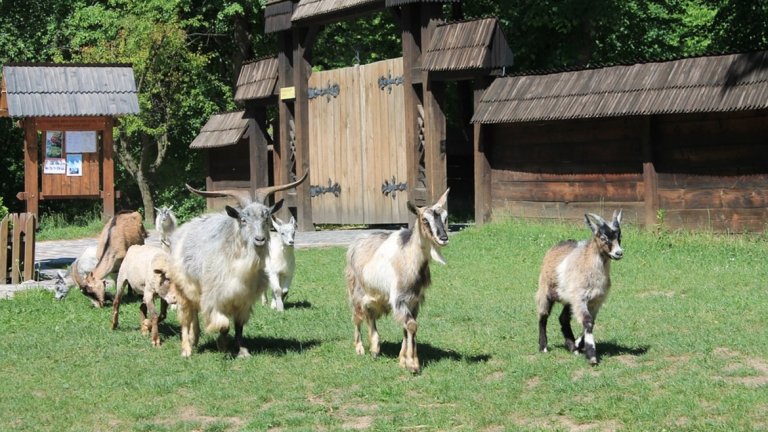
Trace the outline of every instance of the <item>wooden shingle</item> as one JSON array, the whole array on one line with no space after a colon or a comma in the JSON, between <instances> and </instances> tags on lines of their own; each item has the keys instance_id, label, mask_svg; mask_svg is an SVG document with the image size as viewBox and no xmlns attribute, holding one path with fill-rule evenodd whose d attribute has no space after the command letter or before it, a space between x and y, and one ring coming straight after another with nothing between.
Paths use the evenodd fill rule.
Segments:
<instances>
[{"instance_id":1,"label":"wooden shingle","mask_svg":"<svg viewBox=\"0 0 768 432\"><path fill-rule=\"evenodd\" d=\"M472 123L499 123L681 113L725 112L768 108L768 51L751 53L690 58L664 62L639 64L538 75L532 75L497 78L484 93Z\"/></svg>"},{"instance_id":2,"label":"wooden shingle","mask_svg":"<svg viewBox=\"0 0 768 432\"><path fill-rule=\"evenodd\" d=\"M429 46L425 52L422 65L422 69L430 71L487 70L511 65L513 58L510 48L496 18L489 18L442 24L437 27Z\"/></svg>"},{"instance_id":3,"label":"wooden shingle","mask_svg":"<svg viewBox=\"0 0 768 432\"><path fill-rule=\"evenodd\" d=\"M239 102L247 100L263 99L271 97L273 95L278 76L278 59L274 57L244 63L241 68L237 83L234 99Z\"/></svg>"},{"instance_id":4,"label":"wooden shingle","mask_svg":"<svg viewBox=\"0 0 768 432\"><path fill-rule=\"evenodd\" d=\"M3 78L7 111L0 111L0 115L18 117L89 116L113 116L139 113L137 92L132 68L128 65L116 65L21 64L3 66Z\"/></svg>"},{"instance_id":5,"label":"wooden shingle","mask_svg":"<svg viewBox=\"0 0 768 432\"><path fill-rule=\"evenodd\" d=\"M245 111L232 112L213 115L203 127L198 135L190 145L190 149L204 149L228 146L236 144L248 133L249 119L244 117Z\"/></svg>"},{"instance_id":6,"label":"wooden shingle","mask_svg":"<svg viewBox=\"0 0 768 432\"><path fill-rule=\"evenodd\" d=\"M379 3L383 4L381 0L300 0L296 6L292 19L293 22L304 20L363 6L372 5Z\"/></svg>"},{"instance_id":7,"label":"wooden shingle","mask_svg":"<svg viewBox=\"0 0 768 432\"><path fill-rule=\"evenodd\" d=\"M280 31L289 30L291 27L291 20L294 10L294 2L291 0L273 0L268 2L265 8L265 33L267 34Z\"/></svg>"}]
</instances>

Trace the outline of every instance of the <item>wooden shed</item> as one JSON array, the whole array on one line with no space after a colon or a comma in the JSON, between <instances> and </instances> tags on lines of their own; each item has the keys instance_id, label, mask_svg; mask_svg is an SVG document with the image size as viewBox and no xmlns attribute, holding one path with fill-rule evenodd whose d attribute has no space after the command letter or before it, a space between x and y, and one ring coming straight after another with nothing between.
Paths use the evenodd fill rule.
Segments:
<instances>
[{"instance_id":1,"label":"wooden shed","mask_svg":"<svg viewBox=\"0 0 768 432\"><path fill-rule=\"evenodd\" d=\"M483 95L472 121L480 128L476 137L476 217L479 222L502 216L568 219L581 219L586 211L604 213L622 207L628 220L647 226L663 222L665 227L737 232L766 230L768 219L768 51L711 56L536 75L511 76L496 79Z\"/></svg>"},{"instance_id":2,"label":"wooden shed","mask_svg":"<svg viewBox=\"0 0 768 432\"><path fill-rule=\"evenodd\" d=\"M191 149L206 151L206 190L239 189L250 190L268 185L271 160L271 151L275 148L268 132L266 105L276 103L275 86L277 79L277 59L273 57L253 60L244 63L239 74L234 100L245 109L234 112L222 113L211 116L198 135L190 145ZM209 210L222 208L224 204L232 201L226 198L206 198Z\"/></svg>"},{"instance_id":3,"label":"wooden shed","mask_svg":"<svg viewBox=\"0 0 768 432\"><path fill-rule=\"evenodd\" d=\"M26 201L27 212L38 215L39 200L52 199L83 198L102 199L104 219L114 215L115 207L113 144L112 129L118 116L139 113L139 106L133 71L130 65L81 64L11 64L3 66L2 92L0 96L0 116L18 117L24 130L25 190L17 195L18 199Z\"/></svg>"}]
</instances>

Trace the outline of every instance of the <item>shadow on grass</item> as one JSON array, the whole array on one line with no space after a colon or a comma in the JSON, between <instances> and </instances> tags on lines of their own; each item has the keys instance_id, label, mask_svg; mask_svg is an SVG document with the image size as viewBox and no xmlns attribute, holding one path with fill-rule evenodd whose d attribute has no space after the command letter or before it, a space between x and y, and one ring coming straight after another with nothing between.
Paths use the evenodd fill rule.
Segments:
<instances>
[{"instance_id":1,"label":"shadow on grass","mask_svg":"<svg viewBox=\"0 0 768 432\"><path fill-rule=\"evenodd\" d=\"M446 360L453 361L459 361L473 363L487 362L492 357L488 354L484 354L472 356L467 356L458 352L450 350L446 350L439 348L427 343L417 342L417 349L418 355L422 368L428 367L430 364ZM401 343L381 342L381 351L380 355L398 359L401 347Z\"/></svg>"},{"instance_id":2,"label":"shadow on grass","mask_svg":"<svg viewBox=\"0 0 768 432\"><path fill-rule=\"evenodd\" d=\"M606 342L599 342L595 345L599 357L612 357L624 355L637 356L645 355L649 350L651 346L645 345L634 347L630 347L619 344L613 341Z\"/></svg>"},{"instance_id":3,"label":"shadow on grass","mask_svg":"<svg viewBox=\"0 0 768 432\"><path fill-rule=\"evenodd\" d=\"M290 302L286 302L284 305L285 309L309 309L313 308L313 304L305 300L301 300L303 301Z\"/></svg>"},{"instance_id":4,"label":"shadow on grass","mask_svg":"<svg viewBox=\"0 0 768 432\"><path fill-rule=\"evenodd\" d=\"M300 353L319 345L321 342L316 340L302 341L290 339L256 337L258 338L244 338L244 345L252 355L259 355L266 354L274 356L282 356L290 352ZM216 338L208 340L205 344L200 345L197 349L197 353L208 352L218 352ZM230 348L234 346L233 334L230 332L229 344ZM230 355L234 357L237 353L230 351Z\"/></svg>"}]
</instances>

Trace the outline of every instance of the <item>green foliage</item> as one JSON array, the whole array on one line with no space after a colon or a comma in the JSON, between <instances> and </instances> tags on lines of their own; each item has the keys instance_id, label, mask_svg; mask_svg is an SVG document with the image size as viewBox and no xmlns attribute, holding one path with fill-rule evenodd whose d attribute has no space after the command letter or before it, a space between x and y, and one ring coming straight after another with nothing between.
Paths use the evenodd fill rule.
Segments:
<instances>
[{"instance_id":1,"label":"green foliage","mask_svg":"<svg viewBox=\"0 0 768 432\"><path fill-rule=\"evenodd\" d=\"M118 330L109 329L111 309L95 309L76 289L62 302L53 301L50 291L30 291L0 302L0 430L28 431L135 430L457 430L752 430L764 427L768 347L765 319L768 307L766 255L768 244L762 237L680 233L659 236L624 226L625 258L612 266L613 288L594 327L601 364L594 368L564 349L557 319L549 320L550 353L537 353L537 322L533 298L541 259L548 247L565 238L587 238L587 229L581 224L544 224L510 221L456 233L444 252L448 266L432 265L432 285L419 315L418 352L425 369L416 377L397 367L402 331L389 316L378 322L382 345L380 358L354 355L350 314L345 292L343 248L297 249L297 274L284 314L257 304L243 335L253 357L235 360L216 351L215 335L204 334L192 359L180 359L179 325L174 311L160 327L163 345L155 349L139 331L138 296L123 302Z\"/></svg>"},{"instance_id":2,"label":"green foliage","mask_svg":"<svg viewBox=\"0 0 768 432\"><path fill-rule=\"evenodd\" d=\"M391 58L395 58L402 55L399 30L388 12L378 12L366 17L353 20L330 24L318 35L313 52L313 62L315 67L321 70L326 70L350 66L357 64L366 64Z\"/></svg>"},{"instance_id":3,"label":"green foliage","mask_svg":"<svg viewBox=\"0 0 768 432\"><path fill-rule=\"evenodd\" d=\"M9 214L8 208L4 205L3 204L3 200L1 196L0 198L0 220L2 220L5 216Z\"/></svg>"}]
</instances>

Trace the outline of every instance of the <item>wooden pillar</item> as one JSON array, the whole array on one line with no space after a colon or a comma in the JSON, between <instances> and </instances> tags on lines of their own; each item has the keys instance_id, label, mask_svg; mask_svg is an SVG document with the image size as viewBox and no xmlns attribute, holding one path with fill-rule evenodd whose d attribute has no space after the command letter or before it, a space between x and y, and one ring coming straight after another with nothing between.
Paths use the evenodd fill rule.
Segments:
<instances>
[{"instance_id":1,"label":"wooden pillar","mask_svg":"<svg viewBox=\"0 0 768 432\"><path fill-rule=\"evenodd\" d=\"M277 139L273 151L273 166L274 170L273 177L275 185L290 183L292 168L291 148L294 135L294 124L293 101L278 99L279 132L275 135ZM290 31L277 33L278 45L279 49L278 56L278 88L284 88L293 86L293 45ZM288 195L283 192L276 192L275 200L286 199L284 207L277 215L284 220L288 220L289 211L286 207L297 205L288 200Z\"/></svg>"},{"instance_id":2,"label":"wooden pillar","mask_svg":"<svg viewBox=\"0 0 768 432\"><path fill-rule=\"evenodd\" d=\"M115 215L115 191L114 160L113 155L114 151L113 140L113 126L114 122L113 118L109 117L105 119L102 135L102 190L101 195L103 202L103 209L102 218L105 222Z\"/></svg>"},{"instance_id":3,"label":"wooden pillar","mask_svg":"<svg viewBox=\"0 0 768 432\"><path fill-rule=\"evenodd\" d=\"M424 120L425 128L424 132L425 138L425 163L427 174L427 199L430 204L435 202L442 194L447 187L446 138L446 119L442 107L445 91L445 83L433 81L425 70L422 74L423 103L425 116ZM441 16L442 5L433 3L421 3L421 45L423 50L429 46L432 36Z\"/></svg>"},{"instance_id":4,"label":"wooden pillar","mask_svg":"<svg viewBox=\"0 0 768 432\"><path fill-rule=\"evenodd\" d=\"M405 134L406 144L407 186L408 200L419 206L427 205L426 186L419 177L420 149L422 144L421 129L419 122L419 113L421 86L417 83L421 83L421 30L418 5L409 4L402 6L401 23L402 29L403 71Z\"/></svg>"},{"instance_id":5,"label":"wooden pillar","mask_svg":"<svg viewBox=\"0 0 768 432\"><path fill-rule=\"evenodd\" d=\"M27 118L23 120L24 132L25 177L25 191L21 194L17 195L18 198L26 201L26 212L31 213L39 218L39 192L40 188L39 179L39 153L37 139L37 130L36 123L34 118Z\"/></svg>"},{"instance_id":6,"label":"wooden pillar","mask_svg":"<svg viewBox=\"0 0 768 432\"><path fill-rule=\"evenodd\" d=\"M293 84L295 88L294 113L295 129L295 139L296 175L300 178L310 167L309 150L308 81L311 69L310 62L311 45L314 33L312 29L299 28L293 30ZM310 181L305 181L296 188L297 224L300 231L314 230L312 218L311 199L309 191Z\"/></svg>"},{"instance_id":7,"label":"wooden pillar","mask_svg":"<svg viewBox=\"0 0 768 432\"><path fill-rule=\"evenodd\" d=\"M482 124L478 122L474 124L474 131L473 135L474 147L474 189L475 223L480 226L489 221L491 216L491 202L492 198L491 193L491 170L489 154L489 138ZM474 79L474 107L476 112L479 105L481 97L490 82L489 77Z\"/></svg>"},{"instance_id":8,"label":"wooden pillar","mask_svg":"<svg viewBox=\"0 0 768 432\"><path fill-rule=\"evenodd\" d=\"M653 229L657 221L657 213L659 209L658 186L658 177L655 169L653 153L653 146L651 130L651 116L644 116L640 122L643 157L643 176L645 196L644 197L644 220L646 229Z\"/></svg>"},{"instance_id":9,"label":"wooden pillar","mask_svg":"<svg viewBox=\"0 0 768 432\"><path fill-rule=\"evenodd\" d=\"M266 107L255 107L249 109L247 114L249 127L249 133L248 137L250 161L249 165L250 171L250 186L251 190L268 186L269 177L268 166L268 148Z\"/></svg>"}]
</instances>

